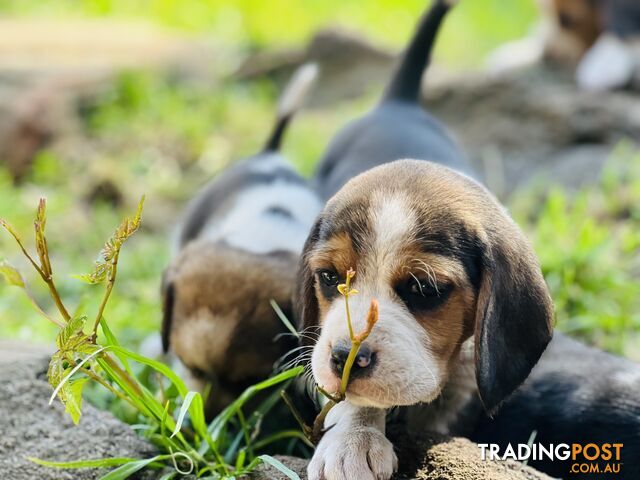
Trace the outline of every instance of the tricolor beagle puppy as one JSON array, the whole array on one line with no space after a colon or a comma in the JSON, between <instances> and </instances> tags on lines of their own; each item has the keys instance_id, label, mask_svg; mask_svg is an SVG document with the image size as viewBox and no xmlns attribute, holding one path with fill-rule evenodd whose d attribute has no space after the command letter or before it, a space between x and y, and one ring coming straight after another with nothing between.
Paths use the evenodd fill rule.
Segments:
<instances>
[{"instance_id":1,"label":"tricolor beagle puppy","mask_svg":"<svg viewBox=\"0 0 640 480\"><path fill-rule=\"evenodd\" d=\"M581 87L598 90L625 87L640 80L640 3L636 0L541 0L550 20L549 31L546 37L544 52L547 58L564 63L577 64L576 81Z\"/></svg>"},{"instance_id":2,"label":"tricolor beagle puppy","mask_svg":"<svg viewBox=\"0 0 640 480\"><path fill-rule=\"evenodd\" d=\"M337 391L350 345L344 301L337 289L349 267L357 271L352 285L360 292L349 300L354 331L362 331L372 297L379 301L379 319L359 353L351 374L346 399L330 411L324 424L326 431L308 467L309 480L389 479L397 466L396 454L384 431L390 409L408 432L432 431L469 435L486 412L493 413L524 382L552 339L553 305L533 249L512 219L491 193L471 177L462 153L438 121L423 111L418 102L421 80L437 30L452 1L435 0L412 40L379 106L338 133L320 162L315 180L325 195L331 197L312 229L302 252L294 307L301 331L314 332L311 366L315 381L328 392Z\"/></svg>"},{"instance_id":3,"label":"tricolor beagle puppy","mask_svg":"<svg viewBox=\"0 0 640 480\"><path fill-rule=\"evenodd\" d=\"M210 413L219 410L255 381L266 377L272 371L273 363L290 349L292 340L278 335L287 331L270 304L273 299L286 315L291 316L291 300L297 262L307 234L321 207L319 197L278 151L286 126L302 102L316 75L316 65L306 65L298 71L282 96L275 128L261 153L236 163L207 185L196 197L189 206L179 232L179 252L165 271L163 280L164 312L162 327L162 341L165 352L170 347L195 377L213 382L215 404L211 406Z\"/></svg>"}]
</instances>

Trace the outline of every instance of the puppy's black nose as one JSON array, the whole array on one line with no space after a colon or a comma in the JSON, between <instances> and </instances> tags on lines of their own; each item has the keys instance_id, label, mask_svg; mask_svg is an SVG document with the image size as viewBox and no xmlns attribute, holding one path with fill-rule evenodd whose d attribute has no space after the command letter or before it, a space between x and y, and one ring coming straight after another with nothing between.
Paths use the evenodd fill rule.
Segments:
<instances>
[{"instance_id":1,"label":"puppy's black nose","mask_svg":"<svg viewBox=\"0 0 640 480\"><path fill-rule=\"evenodd\" d=\"M375 353L365 344L361 345L351 370L350 374L350 378L361 377L370 372L375 362ZM331 353L331 367L335 374L341 377L351 348L351 342L338 342L333 346Z\"/></svg>"}]
</instances>

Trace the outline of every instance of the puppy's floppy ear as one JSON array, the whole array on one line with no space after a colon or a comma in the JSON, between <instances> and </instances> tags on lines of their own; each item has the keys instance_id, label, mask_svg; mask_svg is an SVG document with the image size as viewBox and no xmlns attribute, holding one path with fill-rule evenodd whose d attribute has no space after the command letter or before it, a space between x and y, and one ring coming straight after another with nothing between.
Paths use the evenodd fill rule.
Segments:
<instances>
[{"instance_id":1,"label":"puppy's floppy ear","mask_svg":"<svg viewBox=\"0 0 640 480\"><path fill-rule=\"evenodd\" d=\"M310 327L318 324L319 309L315 289L315 275L309 266L308 260L308 256L310 252L316 244L319 238L322 221L322 215L317 218L305 243L302 254L300 258L293 299L293 305L298 331L301 332ZM302 343L308 343L307 336L302 337Z\"/></svg>"},{"instance_id":2,"label":"puppy's floppy ear","mask_svg":"<svg viewBox=\"0 0 640 480\"><path fill-rule=\"evenodd\" d=\"M163 351L164 353L168 352L170 345L170 339L175 297L175 290L173 282L167 278L169 276L167 271L165 271L162 278L162 283L161 290L163 298L163 316L161 328L161 335Z\"/></svg>"},{"instance_id":3,"label":"puppy's floppy ear","mask_svg":"<svg viewBox=\"0 0 640 480\"><path fill-rule=\"evenodd\" d=\"M495 231L484 247L483 269L476 310L475 335L475 355L476 377L481 399L487 412L492 413L526 378L539 359L551 339L553 310L552 303L533 250L516 226L512 224L502 230Z\"/></svg>"}]
</instances>

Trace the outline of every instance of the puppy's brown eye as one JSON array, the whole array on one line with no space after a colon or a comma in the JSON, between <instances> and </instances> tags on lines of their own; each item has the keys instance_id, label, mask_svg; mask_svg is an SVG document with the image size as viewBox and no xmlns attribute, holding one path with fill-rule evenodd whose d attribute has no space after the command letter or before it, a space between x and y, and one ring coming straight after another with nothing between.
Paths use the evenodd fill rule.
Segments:
<instances>
[{"instance_id":1,"label":"puppy's brown eye","mask_svg":"<svg viewBox=\"0 0 640 480\"><path fill-rule=\"evenodd\" d=\"M337 273L333 271L327 270L323 270L319 272L319 276L323 284L329 287L337 286L339 282L339 277Z\"/></svg>"},{"instance_id":2,"label":"puppy's brown eye","mask_svg":"<svg viewBox=\"0 0 640 480\"><path fill-rule=\"evenodd\" d=\"M441 285L435 284L429 279L421 279L413 276L396 287L396 292L410 311L427 311L436 308L446 301L453 288L452 285L446 284Z\"/></svg>"},{"instance_id":3,"label":"puppy's brown eye","mask_svg":"<svg viewBox=\"0 0 640 480\"><path fill-rule=\"evenodd\" d=\"M337 296L338 292L337 287L341 280L339 275L335 271L331 270L320 270L316 272L318 279L318 284L323 296L327 299L331 299Z\"/></svg>"},{"instance_id":4,"label":"puppy's brown eye","mask_svg":"<svg viewBox=\"0 0 640 480\"><path fill-rule=\"evenodd\" d=\"M419 295L423 297L439 296L439 291L438 287L428 280L424 279L411 278L410 283L409 292L413 295Z\"/></svg>"}]
</instances>

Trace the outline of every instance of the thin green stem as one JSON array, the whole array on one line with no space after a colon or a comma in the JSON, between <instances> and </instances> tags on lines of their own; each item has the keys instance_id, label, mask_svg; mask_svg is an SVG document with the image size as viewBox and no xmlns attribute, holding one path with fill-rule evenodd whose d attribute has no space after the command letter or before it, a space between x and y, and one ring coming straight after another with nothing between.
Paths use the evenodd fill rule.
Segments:
<instances>
[{"instance_id":1,"label":"thin green stem","mask_svg":"<svg viewBox=\"0 0 640 480\"><path fill-rule=\"evenodd\" d=\"M349 293L345 294L345 300L346 314L348 327L349 331L349 335L352 343L355 337L352 324L349 305ZM349 280L347 280L347 293L349 288Z\"/></svg>"},{"instance_id":2,"label":"thin green stem","mask_svg":"<svg viewBox=\"0 0 640 480\"><path fill-rule=\"evenodd\" d=\"M320 385L316 385L316 389L324 396L330 400L332 400L337 403L342 400L339 397L331 394L322 387Z\"/></svg>"},{"instance_id":3,"label":"thin green stem","mask_svg":"<svg viewBox=\"0 0 640 480\"><path fill-rule=\"evenodd\" d=\"M238 408L237 414L246 444L250 459L253 460L255 457L248 426L243 412L241 408Z\"/></svg>"},{"instance_id":4,"label":"thin green stem","mask_svg":"<svg viewBox=\"0 0 640 480\"><path fill-rule=\"evenodd\" d=\"M117 364L117 363L109 354L105 354L102 358L120 377L124 381L141 397L143 393L141 388L137 381L133 378Z\"/></svg>"},{"instance_id":5,"label":"thin green stem","mask_svg":"<svg viewBox=\"0 0 640 480\"><path fill-rule=\"evenodd\" d=\"M49 288L50 294L54 301L59 311L63 317L67 322L71 319L71 317L63 303L51 276L48 277L44 278Z\"/></svg>"},{"instance_id":6,"label":"thin green stem","mask_svg":"<svg viewBox=\"0 0 640 480\"><path fill-rule=\"evenodd\" d=\"M313 429L310 440L314 445L318 444L323 434L324 424L326 417L329 412L337 403L330 399L323 407L318 415L314 421Z\"/></svg>"},{"instance_id":7,"label":"thin green stem","mask_svg":"<svg viewBox=\"0 0 640 480\"><path fill-rule=\"evenodd\" d=\"M341 379L341 385L340 390L341 398L345 396L349 381L350 377L350 373L360 348L361 342L354 340L350 349L349 354L346 361L344 365L343 372Z\"/></svg>"},{"instance_id":8,"label":"thin green stem","mask_svg":"<svg viewBox=\"0 0 640 480\"><path fill-rule=\"evenodd\" d=\"M94 322L93 333L94 341L97 336L97 331L99 324L112 291L115 283L117 272L118 259L119 255L119 249L114 255L112 262L112 266L108 281L107 287L98 311L96 318Z\"/></svg>"},{"instance_id":9,"label":"thin green stem","mask_svg":"<svg viewBox=\"0 0 640 480\"><path fill-rule=\"evenodd\" d=\"M280 394L285 403L288 407L295 419L304 433L306 439L311 433L311 429L305 422L297 408L296 408L287 392L285 390L281 390Z\"/></svg>"}]
</instances>

